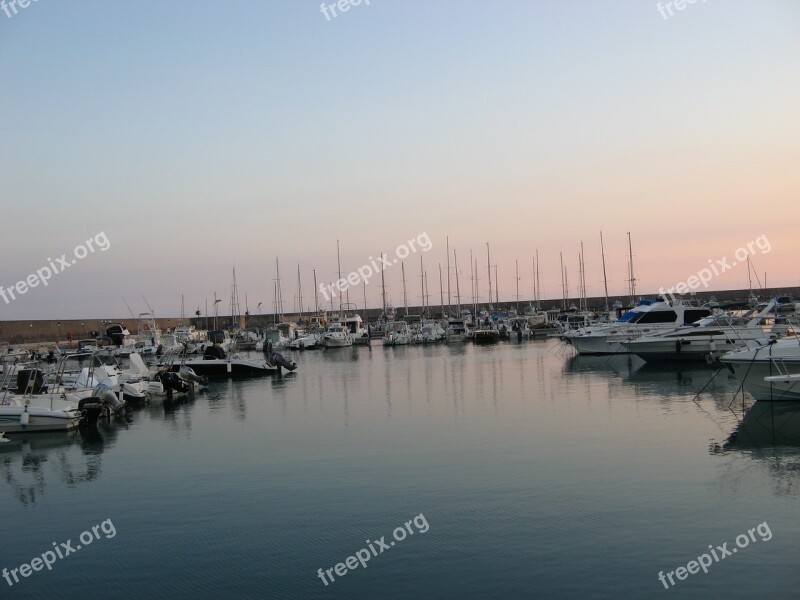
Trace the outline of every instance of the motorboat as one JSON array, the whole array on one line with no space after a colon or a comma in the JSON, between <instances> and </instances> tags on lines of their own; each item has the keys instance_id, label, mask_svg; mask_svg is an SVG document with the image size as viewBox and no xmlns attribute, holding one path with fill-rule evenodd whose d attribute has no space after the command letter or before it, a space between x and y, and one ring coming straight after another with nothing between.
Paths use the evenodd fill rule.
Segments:
<instances>
[{"instance_id":1,"label":"motorboat","mask_svg":"<svg viewBox=\"0 0 800 600\"><path fill-rule=\"evenodd\" d=\"M747 348L721 356L720 362L732 370L742 388L752 395L757 401L771 401L800 400L800 346L800 337L793 336L771 341L764 343L750 343Z\"/></svg>"},{"instance_id":2,"label":"motorboat","mask_svg":"<svg viewBox=\"0 0 800 600\"><path fill-rule=\"evenodd\" d=\"M59 394L47 393L42 370L30 368L16 371L16 391L12 392L9 388L11 373L7 373L3 381L4 390L0 396L0 432L7 433L59 431L67 431L78 427L84 415L77 405L79 401L76 397L69 398Z\"/></svg>"},{"instance_id":3,"label":"motorboat","mask_svg":"<svg viewBox=\"0 0 800 600\"><path fill-rule=\"evenodd\" d=\"M622 354L629 353L627 342L645 335L651 335L693 323L712 314L711 309L695 306L682 300L670 301L651 301L643 300L639 305L626 313L618 320L612 323L594 325L577 330L568 340L579 354Z\"/></svg>"},{"instance_id":4,"label":"motorboat","mask_svg":"<svg viewBox=\"0 0 800 600\"><path fill-rule=\"evenodd\" d=\"M466 341L467 337L466 327L464 321L460 319L449 319L445 335L445 339L447 343L458 343Z\"/></svg>"},{"instance_id":5,"label":"motorboat","mask_svg":"<svg viewBox=\"0 0 800 600\"><path fill-rule=\"evenodd\" d=\"M83 417L82 411L75 402L51 395L47 395L40 398L12 396L0 399L0 432L5 433L32 432L67 431L79 426Z\"/></svg>"},{"instance_id":6,"label":"motorboat","mask_svg":"<svg viewBox=\"0 0 800 600\"><path fill-rule=\"evenodd\" d=\"M323 343L326 348L343 347L353 346L353 339L348 328L343 325L339 320L330 324L323 336Z\"/></svg>"},{"instance_id":7,"label":"motorboat","mask_svg":"<svg viewBox=\"0 0 800 600\"><path fill-rule=\"evenodd\" d=\"M168 366L171 371L180 373L183 367L188 367L195 375L211 379L222 378L233 378L279 374L284 367L292 372L296 368L296 364L283 358L279 353L273 352L268 356L268 360L262 360L246 357L241 357L235 354L225 352L221 345L216 344L206 349L202 357L182 355L180 361L175 360L175 356L161 357L159 368Z\"/></svg>"},{"instance_id":8,"label":"motorboat","mask_svg":"<svg viewBox=\"0 0 800 600\"><path fill-rule=\"evenodd\" d=\"M764 344L778 336L762 327L768 314L775 306L774 301L758 313L751 311L742 317L725 314L706 317L691 324L660 332L624 342L628 352L639 356L647 361L702 361L713 362L726 353L746 347L749 342Z\"/></svg>"},{"instance_id":9,"label":"motorboat","mask_svg":"<svg viewBox=\"0 0 800 600\"><path fill-rule=\"evenodd\" d=\"M362 318L357 314L350 314L340 318L339 322L347 329L354 345L368 345L370 341L369 328L364 326Z\"/></svg>"},{"instance_id":10,"label":"motorboat","mask_svg":"<svg viewBox=\"0 0 800 600\"><path fill-rule=\"evenodd\" d=\"M497 328L495 323L493 323L489 314L487 311L481 311L479 320L478 320L472 333L472 340L478 344L492 344L498 342L500 339L500 332Z\"/></svg>"},{"instance_id":11,"label":"motorboat","mask_svg":"<svg viewBox=\"0 0 800 600\"><path fill-rule=\"evenodd\" d=\"M296 337L288 345L289 348L296 350L302 350L319 348L323 347L323 335L316 331L303 330L299 329L296 332Z\"/></svg>"},{"instance_id":12,"label":"motorboat","mask_svg":"<svg viewBox=\"0 0 800 600\"><path fill-rule=\"evenodd\" d=\"M383 344L386 346L399 346L408 345L411 341L412 334L407 322L403 321L390 321L385 324L384 329L384 337Z\"/></svg>"},{"instance_id":13,"label":"motorboat","mask_svg":"<svg viewBox=\"0 0 800 600\"><path fill-rule=\"evenodd\" d=\"M445 331L438 322L429 319L422 322L422 326L420 331L422 343L434 343L444 341L447 333Z\"/></svg>"}]
</instances>

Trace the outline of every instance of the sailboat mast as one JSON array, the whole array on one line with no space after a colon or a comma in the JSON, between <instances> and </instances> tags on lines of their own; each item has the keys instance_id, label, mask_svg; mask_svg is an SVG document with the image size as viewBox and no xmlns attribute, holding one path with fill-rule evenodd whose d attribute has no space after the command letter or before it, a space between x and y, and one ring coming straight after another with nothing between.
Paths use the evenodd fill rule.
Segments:
<instances>
[{"instance_id":1,"label":"sailboat mast","mask_svg":"<svg viewBox=\"0 0 800 600\"><path fill-rule=\"evenodd\" d=\"M342 278L341 275L340 251L339 243L341 243L337 238L337 257L338 275L338 279L340 282ZM342 308L342 296L340 292L339 299L339 312L341 318Z\"/></svg>"},{"instance_id":2,"label":"sailboat mast","mask_svg":"<svg viewBox=\"0 0 800 600\"><path fill-rule=\"evenodd\" d=\"M299 264L298 263L297 270L298 284L299 306L300 319L302 320L303 313L302 296L302 289Z\"/></svg>"},{"instance_id":3,"label":"sailboat mast","mask_svg":"<svg viewBox=\"0 0 800 600\"><path fill-rule=\"evenodd\" d=\"M315 268L313 271L314 287L315 317L319 316L317 285L316 272Z\"/></svg>"},{"instance_id":4,"label":"sailboat mast","mask_svg":"<svg viewBox=\"0 0 800 600\"><path fill-rule=\"evenodd\" d=\"M474 311L476 305L475 298L475 281L473 267L473 253L471 248L470 251L470 280L471 284L472 306Z\"/></svg>"},{"instance_id":5,"label":"sailboat mast","mask_svg":"<svg viewBox=\"0 0 800 600\"><path fill-rule=\"evenodd\" d=\"M274 324L278 324L278 299L277 284L277 280L275 280L274 285L273 308L274 312L273 317ZM216 327L216 321L215 323L215 329ZM216 300L215 303L216 305ZM216 320L216 315L215 318Z\"/></svg>"},{"instance_id":6,"label":"sailboat mast","mask_svg":"<svg viewBox=\"0 0 800 600\"><path fill-rule=\"evenodd\" d=\"M281 287L281 282L279 268L279 260L276 256L276 306L277 304L276 316L280 318L280 322L283 322L282 292Z\"/></svg>"},{"instance_id":7,"label":"sailboat mast","mask_svg":"<svg viewBox=\"0 0 800 600\"><path fill-rule=\"evenodd\" d=\"M586 276L584 258L584 247L582 239L580 243L581 247L580 259L581 269L581 283L582 293L583 311L588 309L587 295L586 284Z\"/></svg>"},{"instance_id":8,"label":"sailboat mast","mask_svg":"<svg viewBox=\"0 0 800 600\"><path fill-rule=\"evenodd\" d=\"M408 315L407 293L406 288L406 282L404 266L404 262L401 262L402 279L403 285L403 291L404 305L405 317L409 316Z\"/></svg>"},{"instance_id":9,"label":"sailboat mast","mask_svg":"<svg viewBox=\"0 0 800 600\"><path fill-rule=\"evenodd\" d=\"M566 295L565 276L563 262L563 252L560 252L561 277L562 281L562 307L565 311L567 307L566 304Z\"/></svg>"},{"instance_id":10,"label":"sailboat mast","mask_svg":"<svg viewBox=\"0 0 800 600\"><path fill-rule=\"evenodd\" d=\"M442 272L441 263L438 264L439 268L440 290L440 311L443 318L444 316L444 298L443 291ZM448 252L448 260L449 258L449 250ZM449 310L449 304L448 307Z\"/></svg>"},{"instance_id":11,"label":"sailboat mast","mask_svg":"<svg viewBox=\"0 0 800 600\"><path fill-rule=\"evenodd\" d=\"M487 270L488 274L489 292L488 301L490 305L492 301L492 281L491 270L489 250L489 242L486 243L487 249Z\"/></svg>"},{"instance_id":12,"label":"sailboat mast","mask_svg":"<svg viewBox=\"0 0 800 600\"><path fill-rule=\"evenodd\" d=\"M388 321L388 316L386 313L386 301L385 282L384 271L382 268L381 273L382 300L383 317L385 321ZM384 254L381 251L381 258L383 259Z\"/></svg>"},{"instance_id":13,"label":"sailboat mast","mask_svg":"<svg viewBox=\"0 0 800 600\"><path fill-rule=\"evenodd\" d=\"M630 278L630 284L631 306L633 306L635 302L635 297L636 293L635 288L635 284L636 280L634 274L634 268L632 254L632 249L631 236L630 232L627 232L628 239L629 243L629 256Z\"/></svg>"},{"instance_id":14,"label":"sailboat mast","mask_svg":"<svg viewBox=\"0 0 800 600\"><path fill-rule=\"evenodd\" d=\"M500 287L497 283L497 264L494 267L494 300L497 305L498 311L500 308Z\"/></svg>"},{"instance_id":15,"label":"sailboat mast","mask_svg":"<svg viewBox=\"0 0 800 600\"><path fill-rule=\"evenodd\" d=\"M516 309L519 314L519 283L520 277L519 279L518 259L515 259L516 284Z\"/></svg>"},{"instance_id":16,"label":"sailboat mast","mask_svg":"<svg viewBox=\"0 0 800 600\"><path fill-rule=\"evenodd\" d=\"M478 313L478 308L480 300L478 268L477 256L474 260L474 271L475 293L475 306L474 308L475 312L476 317Z\"/></svg>"},{"instance_id":17,"label":"sailboat mast","mask_svg":"<svg viewBox=\"0 0 800 600\"><path fill-rule=\"evenodd\" d=\"M429 302L430 302L429 298L427 282L428 281L427 274L426 270L423 275L424 294L424 298L425 318L429 318Z\"/></svg>"},{"instance_id":18,"label":"sailboat mast","mask_svg":"<svg viewBox=\"0 0 800 600\"><path fill-rule=\"evenodd\" d=\"M541 288L539 276L539 261L538 248L536 251L536 294L537 310L541 310Z\"/></svg>"},{"instance_id":19,"label":"sailboat mast","mask_svg":"<svg viewBox=\"0 0 800 600\"><path fill-rule=\"evenodd\" d=\"M448 295L447 293L448 303L447 302L448 309L448 318L451 311L451 295L450 272L450 265L449 242L449 235L447 238L447 289Z\"/></svg>"},{"instance_id":20,"label":"sailboat mast","mask_svg":"<svg viewBox=\"0 0 800 600\"><path fill-rule=\"evenodd\" d=\"M422 311L421 311L424 316L426 308L425 289L425 277L424 273L423 260L421 255L420 258L420 269L421 283L422 305Z\"/></svg>"},{"instance_id":21,"label":"sailboat mast","mask_svg":"<svg viewBox=\"0 0 800 600\"><path fill-rule=\"evenodd\" d=\"M456 293L458 318L462 317L461 316L460 293L459 279L459 275L457 261L457 254L455 248L453 252L454 254L454 263L456 279Z\"/></svg>"},{"instance_id":22,"label":"sailboat mast","mask_svg":"<svg viewBox=\"0 0 800 600\"><path fill-rule=\"evenodd\" d=\"M364 311L364 319L368 321L367 314L367 307L366 286L366 280L362 280L363 285L363 289Z\"/></svg>"},{"instance_id":23,"label":"sailboat mast","mask_svg":"<svg viewBox=\"0 0 800 600\"><path fill-rule=\"evenodd\" d=\"M605 308L607 315L610 310L608 296L608 292L607 279L605 258L604 251L604 244L602 230L600 233L601 251L603 270L604 285L605 301Z\"/></svg>"}]
</instances>

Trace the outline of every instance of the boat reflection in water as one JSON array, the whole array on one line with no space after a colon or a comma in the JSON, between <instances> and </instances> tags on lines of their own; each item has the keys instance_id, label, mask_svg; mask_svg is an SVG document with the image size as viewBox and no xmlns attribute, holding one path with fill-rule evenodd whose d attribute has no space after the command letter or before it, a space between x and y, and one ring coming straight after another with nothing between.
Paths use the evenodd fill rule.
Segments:
<instances>
[{"instance_id":1,"label":"boat reflection in water","mask_svg":"<svg viewBox=\"0 0 800 600\"><path fill-rule=\"evenodd\" d=\"M22 434L9 434L6 441L0 441L0 479L11 488L13 496L23 504L34 504L45 493L47 478L55 477L68 487L95 480L101 474L102 454L108 444L116 437L117 425L105 423L93 428L79 428L69 432Z\"/></svg>"},{"instance_id":2,"label":"boat reflection in water","mask_svg":"<svg viewBox=\"0 0 800 600\"><path fill-rule=\"evenodd\" d=\"M598 375L611 375L621 378L626 384L648 386L645 391L659 395L666 395L698 393L702 390L724 392L729 390L731 394L737 389L736 381L732 374L726 369L718 367L714 368L704 363L678 363L672 364L648 363L635 355L614 355L604 356L574 355L565 362L564 374L579 374L588 373Z\"/></svg>"},{"instance_id":3,"label":"boat reflection in water","mask_svg":"<svg viewBox=\"0 0 800 600\"><path fill-rule=\"evenodd\" d=\"M796 449L800 457L800 405L797 403L755 402L747 412L739 426L730 436L723 447L726 450L753 451L767 449Z\"/></svg>"},{"instance_id":4,"label":"boat reflection in water","mask_svg":"<svg viewBox=\"0 0 800 600\"><path fill-rule=\"evenodd\" d=\"M711 454L726 455L737 453L753 460L767 464L770 476L774 480L776 493L783 495L800 495L800 407L799 403L755 402L746 413L739 425L722 445L712 444L710 450Z\"/></svg>"}]
</instances>

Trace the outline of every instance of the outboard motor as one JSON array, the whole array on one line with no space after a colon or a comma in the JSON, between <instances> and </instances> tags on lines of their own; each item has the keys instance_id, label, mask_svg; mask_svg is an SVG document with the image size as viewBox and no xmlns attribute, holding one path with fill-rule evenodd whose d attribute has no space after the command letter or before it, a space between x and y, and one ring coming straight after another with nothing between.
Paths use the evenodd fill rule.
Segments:
<instances>
[{"instance_id":1,"label":"outboard motor","mask_svg":"<svg viewBox=\"0 0 800 600\"><path fill-rule=\"evenodd\" d=\"M296 363L288 360L281 354L277 352L272 352L269 357L270 364L280 367L285 368L290 371L294 371L297 367Z\"/></svg>"},{"instance_id":2,"label":"outboard motor","mask_svg":"<svg viewBox=\"0 0 800 600\"><path fill-rule=\"evenodd\" d=\"M184 393L190 390L189 385L176 373L169 371L163 371L156 374L156 379L160 381L167 396L171 398L173 390Z\"/></svg>"},{"instance_id":3,"label":"outboard motor","mask_svg":"<svg viewBox=\"0 0 800 600\"><path fill-rule=\"evenodd\" d=\"M200 376L195 373L193 369L185 366L181 366L179 372L180 377L181 377L187 381L197 383L202 386L208 386L208 378L205 376Z\"/></svg>"},{"instance_id":4,"label":"outboard motor","mask_svg":"<svg viewBox=\"0 0 800 600\"><path fill-rule=\"evenodd\" d=\"M99 397L103 404L107 405L113 410L114 414L118 414L128 407L124 400L120 400L117 396L109 387L104 384L99 384L94 390L96 396Z\"/></svg>"},{"instance_id":5,"label":"outboard motor","mask_svg":"<svg viewBox=\"0 0 800 600\"><path fill-rule=\"evenodd\" d=\"M86 425L95 426L99 417L103 414L104 408L104 402L98 397L82 398L77 405L83 416L82 425Z\"/></svg>"}]
</instances>

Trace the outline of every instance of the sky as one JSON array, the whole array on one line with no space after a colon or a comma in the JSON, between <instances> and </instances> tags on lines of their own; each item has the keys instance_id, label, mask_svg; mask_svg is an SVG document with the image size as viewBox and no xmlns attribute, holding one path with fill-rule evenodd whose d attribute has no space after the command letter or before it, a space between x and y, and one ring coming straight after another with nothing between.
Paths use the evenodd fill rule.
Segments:
<instances>
[{"instance_id":1,"label":"sky","mask_svg":"<svg viewBox=\"0 0 800 600\"><path fill-rule=\"evenodd\" d=\"M408 303L420 304L420 257L428 277L429 304L439 304L439 264L447 296L447 239L451 250L451 297L455 303L455 249L462 302L471 302L470 250L477 261L479 300L488 300L487 243L502 301L533 295L532 258L538 250L542 296L560 299L562 254L571 296L576 296L582 241L588 295L603 295L602 230L610 296L628 295L628 236L630 231L638 294L666 289L724 261L707 283L710 290L748 288L747 253L755 272L771 286L800 286L797 207L800 191L800 7L796 0L711 0L682 5L645 0L473 1L366 0L342 12L307 0L126 2L36 0L24 7L0 4L0 226L0 287L0 320L123 317L152 308L158 316L178 316L183 294L187 314L220 297L228 308L234 267L241 301L252 313L273 311L277 258L285 311L297 307L299 265L304 307L313 307L313 273L319 284L337 280L337 239L344 277L385 251L391 258L406 241L427 235L430 250L410 252L405 263ZM350 302L380 305L380 276L350 289ZM400 262L384 270L388 301L404 305ZM35 282L20 293L17 281ZM68 269L54 260L66 254Z\"/></svg>"}]
</instances>

